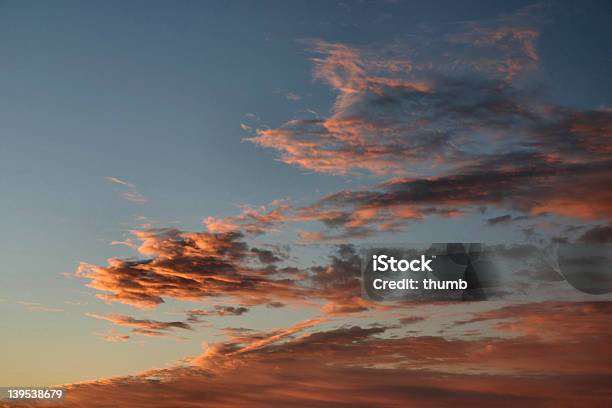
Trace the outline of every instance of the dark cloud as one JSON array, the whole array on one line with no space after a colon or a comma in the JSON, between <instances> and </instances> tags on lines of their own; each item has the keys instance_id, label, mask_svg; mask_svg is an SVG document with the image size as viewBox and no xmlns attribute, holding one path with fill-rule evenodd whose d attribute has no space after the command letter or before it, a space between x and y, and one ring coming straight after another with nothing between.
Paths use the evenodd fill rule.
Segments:
<instances>
[{"instance_id":1,"label":"dark cloud","mask_svg":"<svg viewBox=\"0 0 612 408\"><path fill-rule=\"evenodd\" d=\"M426 320L426 318L422 316L406 316L408 317L403 317L399 319L400 323L404 324L405 325L411 324L419 322Z\"/></svg>"},{"instance_id":2,"label":"dark cloud","mask_svg":"<svg viewBox=\"0 0 612 408\"><path fill-rule=\"evenodd\" d=\"M148 319L139 319L129 316L117 314L113 314L106 316L94 314L89 314L87 315L98 319L108 321L118 326L132 327L132 332L138 334L149 336L160 336L167 335L170 330L177 329L192 330L192 327L188 323L179 321L166 322ZM126 340L130 336L125 336ZM120 336L119 339L123 339Z\"/></svg>"},{"instance_id":3,"label":"dark cloud","mask_svg":"<svg viewBox=\"0 0 612 408\"><path fill-rule=\"evenodd\" d=\"M261 263L266 264L271 264L276 263L281 261L282 259L278 256L272 251L271 250L255 248L251 248L251 253L255 255Z\"/></svg>"},{"instance_id":4,"label":"dark cloud","mask_svg":"<svg viewBox=\"0 0 612 408\"><path fill-rule=\"evenodd\" d=\"M507 214L502 216L490 218L485 220L486 223L491 226L498 225L504 225L509 224L514 222L523 221L530 219L532 217L526 216L518 216L514 217L509 214Z\"/></svg>"},{"instance_id":5,"label":"dark cloud","mask_svg":"<svg viewBox=\"0 0 612 408\"><path fill-rule=\"evenodd\" d=\"M602 243L608 243L612 242L612 223L607 225L602 225L596 226L586 231L580 236L579 241L582 242L591 244Z\"/></svg>"},{"instance_id":6,"label":"dark cloud","mask_svg":"<svg viewBox=\"0 0 612 408\"><path fill-rule=\"evenodd\" d=\"M485 220L488 225L506 224L511 222L512 220L512 216L510 215L505 215L501 216L488 219Z\"/></svg>"},{"instance_id":7,"label":"dark cloud","mask_svg":"<svg viewBox=\"0 0 612 408\"><path fill-rule=\"evenodd\" d=\"M240 306L221 306L217 305L211 310L193 309L186 312L188 316L188 322L200 322L200 317L207 316L238 316L242 315L246 313L250 310L248 307Z\"/></svg>"},{"instance_id":8,"label":"dark cloud","mask_svg":"<svg viewBox=\"0 0 612 408\"><path fill-rule=\"evenodd\" d=\"M285 304L281 302L270 302L266 304L266 307L271 308L280 308L285 307Z\"/></svg>"},{"instance_id":9,"label":"dark cloud","mask_svg":"<svg viewBox=\"0 0 612 408\"><path fill-rule=\"evenodd\" d=\"M123 333L117 330L112 329L108 331L101 333L93 333L103 339L105 341L114 343L123 342L127 342L130 338L130 336Z\"/></svg>"},{"instance_id":10,"label":"dark cloud","mask_svg":"<svg viewBox=\"0 0 612 408\"><path fill-rule=\"evenodd\" d=\"M354 246L345 244L337 246L336 253L331 255L329 263L324 266L316 266L311 269L313 273L312 278L311 277L319 297L324 298L330 302L322 309L329 314L346 314L364 312L375 305L361 297L361 258L357 253Z\"/></svg>"},{"instance_id":11,"label":"dark cloud","mask_svg":"<svg viewBox=\"0 0 612 408\"><path fill-rule=\"evenodd\" d=\"M612 196L606 186L612 183L612 160L577 163L555 162L535 153L523 152L483 158L476 163L466 166L450 175L425 178L397 178L382 184L371 190L343 191L329 195L309 209L324 211L342 211L348 220L338 224L344 229L349 231L357 225L361 228L378 228L393 216L396 222L418 219L430 214L443 214L445 210L452 214L459 208L473 211L482 206L491 206L532 214L549 213L586 219L612 218Z\"/></svg>"}]
</instances>

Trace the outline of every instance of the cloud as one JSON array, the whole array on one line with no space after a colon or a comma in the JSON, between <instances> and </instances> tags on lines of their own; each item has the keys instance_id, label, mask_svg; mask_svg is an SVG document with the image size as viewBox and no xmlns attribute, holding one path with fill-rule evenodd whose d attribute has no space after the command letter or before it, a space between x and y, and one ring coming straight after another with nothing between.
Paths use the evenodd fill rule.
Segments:
<instances>
[{"instance_id":1,"label":"cloud","mask_svg":"<svg viewBox=\"0 0 612 408\"><path fill-rule=\"evenodd\" d=\"M490 226L501 225L505 225L522 221L531 220L529 219L548 215L545 213L536 214L531 216L524 215L520 216L514 216L507 214L502 216L485 219L486 224Z\"/></svg>"},{"instance_id":2,"label":"cloud","mask_svg":"<svg viewBox=\"0 0 612 408\"><path fill-rule=\"evenodd\" d=\"M486 157L451 174L436 177L418 178L407 177L393 179L368 190L344 191L330 194L308 209L313 212L320 211L324 213L333 212L340 214L333 220L322 220L331 230L340 228L348 238L354 231L358 237L367 232L385 231L390 225L395 229L401 228L408 221L421 219L429 215L436 215L452 217L487 206L521 212L528 215L547 213L587 220L612 219L612 193L605 187L612 182L612 159L580 163L552 161L538 154L524 152Z\"/></svg>"},{"instance_id":3,"label":"cloud","mask_svg":"<svg viewBox=\"0 0 612 408\"><path fill-rule=\"evenodd\" d=\"M317 317L299 322L290 327L263 332L258 332L243 334L234 338L227 343L210 347L205 344L206 349L202 355L197 358L189 361L193 364L208 367L213 366L217 367L221 366L225 366L225 360L229 358L259 351L264 350L270 346L291 338L301 332L305 330L316 326L327 321L327 318ZM215 361L220 359L224 361Z\"/></svg>"},{"instance_id":4,"label":"cloud","mask_svg":"<svg viewBox=\"0 0 612 408\"><path fill-rule=\"evenodd\" d=\"M93 333L97 336L101 338L105 341L113 343L124 342L125 342L129 341L130 337L129 335L126 335L117 330L112 329L106 332L99 332Z\"/></svg>"},{"instance_id":5,"label":"cloud","mask_svg":"<svg viewBox=\"0 0 612 408\"><path fill-rule=\"evenodd\" d=\"M340 245L329 258L329 262L308 268L301 268L277 265L285 255L279 252L247 245L243 240L244 236L238 232L219 233L197 232L184 232L173 229L131 231L140 243L137 250L143 259L128 259L110 258L106 266L82 263L75 272L75 276L90 280L88 286L102 292L96 297L108 302L117 302L143 309L154 308L168 299L187 300L193 301L208 297L224 297L236 302L241 306L216 306L212 311L194 310L187 312L189 319L196 321L200 316L223 315L239 315L247 312L249 306L264 305L271 307L282 307L288 304L321 307L320 301L325 301L321 309L325 314L336 315L362 312L372 308L385 308L361 297L360 259L353 246Z\"/></svg>"},{"instance_id":6,"label":"cloud","mask_svg":"<svg viewBox=\"0 0 612 408\"><path fill-rule=\"evenodd\" d=\"M196 301L205 298L239 305L187 310L187 321L163 322L117 314L92 316L145 335L164 335L176 330L188 330L204 316L241 316L257 306L276 307L299 304L320 308L321 315L276 329L224 328L225 341L203 345L203 354L182 360L176 367L70 385L65 406L187 406L200 403L218 407L291 407L506 406L608 406L612 401L607 388L612 378L610 349L609 302L538 302L499 307L500 303L461 304L474 313L466 318L459 304L422 304L423 317L397 313L406 304L379 304L361 298L360 260L354 246L338 245L326 261L307 267L285 266L283 252L254 246L253 237L280 230L287 222L321 222L325 231L300 231L301 241L340 241L402 230L408 223L432 216L454 218L492 207L510 214L485 220L489 225L502 225L550 213L587 220L609 220L612 214L610 129L611 113L605 110L579 110L543 102L539 88L525 86L527 75L538 67L538 24L530 17L532 9L489 22L452 25L460 28L428 41L367 47L316 40L306 41L313 54L314 76L338 93L329 116L290 120L275 129L261 128L247 141L278 151L281 161L311 171L341 175L362 173L391 178L369 186L329 194L311 205L298 207L285 199L260 207L243 206L238 216L204 218L205 232L153 229L133 231L134 241L125 240L140 254L136 259L110 258L105 265L82 264L74 274L90 281L89 286L102 292L100 299L151 309L170 299ZM512 275L539 287L561 281L557 273L534 262ZM513 262L539 253L533 244L494 249L500 257ZM464 319L434 328L429 311ZM603 225L583 233L582 241L598 241L609 234ZM130 337L115 330L101 336L110 341L125 341ZM130 183L110 181L134 189Z\"/></svg>"},{"instance_id":7,"label":"cloud","mask_svg":"<svg viewBox=\"0 0 612 408\"><path fill-rule=\"evenodd\" d=\"M513 219L512 215L506 214L508 215L498 216L500 217L495 217L485 220L488 225L506 224L510 223Z\"/></svg>"},{"instance_id":8,"label":"cloud","mask_svg":"<svg viewBox=\"0 0 612 408\"><path fill-rule=\"evenodd\" d=\"M108 176L110 177L106 177L106 180L114 184L120 185L120 186L129 188L129 190L122 193L122 197L128 201L134 202L138 203L143 204L148 202L147 198L137 190L135 185L129 182L123 180L116 177Z\"/></svg>"},{"instance_id":9,"label":"cloud","mask_svg":"<svg viewBox=\"0 0 612 408\"><path fill-rule=\"evenodd\" d=\"M110 258L107 267L81 263L74 275L91 280L88 286L107 293L98 295L102 299L109 302L119 302L141 308L151 308L163 303L165 297L184 300L197 300L205 297L228 296L243 304L264 304L273 301L290 301L305 298L306 290L295 281L286 277L274 277L269 274L269 265L262 267L256 266L263 256L264 261L272 260L265 251L258 249L254 252L242 239L243 235L238 232L219 233L197 232L183 232L173 229L154 229L148 230L131 231L141 243L137 250L144 258L139 260Z\"/></svg>"},{"instance_id":10,"label":"cloud","mask_svg":"<svg viewBox=\"0 0 612 408\"><path fill-rule=\"evenodd\" d=\"M386 305L368 300L362 297L361 258L357 253L354 246L340 243L329 257L329 262L323 265L310 267L312 285L317 296L328 301L321 309L324 314L332 316L337 316L361 313L370 310L381 310L390 309L398 305Z\"/></svg>"},{"instance_id":11,"label":"cloud","mask_svg":"<svg viewBox=\"0 0 612 408\"><path fill-rule=\"evenodd\" d=\"M595 226L590 229L586 231L579 237L579 241L582 242L591 244L598 243L608 243L612 242L612 223L607 225L601 225Z\"/></svg>"},{"instance_id":12,"label":"cloud","mask_svg":"<svg viewBox=\"0 0 612 408\"><path fill-rule=\"evenodd\" d=\"M541 5L534 5L522 9L513 15L505 16L489 23L475 22L467 23L467 31L449 35L449 43L465 46L465 49L458 48L465 54L461 63L466 64L476 71L495 71L504 76L507 80L511 80L527 71L536 69L540 60L536 47L536 42L539 36L538 28L539 24L537 15L541 10Z\"/></svg>"},{"instance_id":13,"label":"cloud","mask_svg":"<svg viewBox=\"0 0 612 408\"><path fill-rule=\"evenodd\" d=\"M608 110L580 110L543 102L540 89L523 80L540 63L536 47L539 21L530 17L533 8L489 22L454 25L451 33L435 33L425 50L405 43L365 48L313 39L305 42L314 54L313 75L338 93L328 118L291 119L281 127L260 129L248 140L261 146L278 150L282 161L314 171L345 175L357 171L391 178L374 185L332 193L310 205L300 207L285 199L262 206L242 206L240 214L221 218L209 217L202 220L208 232L184 232L170 229L133 232L143 243L138 249L142 259L110 259L106 266L82 264L75 274L91 280L90 286L106 293L100 298L145 308L158 306L166 298L188 300L224 296L239 304L253 305L326 299L325 312L329 314L357 313L373 307L358 296L359 278L348 273L352 259L338 256L325 265L303 269L279 266L286 258L276 251L248 246L245 241L266 233L277 232L288 223L322 222L323 230L308 228L298 230L299 241L336 243L404 230L409 223L432 217L454 218L492 208L514 214L488 219L490 225L519 221L545 214L595 221L608 220L612 217L612 151L610 147L612 113ZM534 226L525 226L522 231L533 236Z\"/></svg>"},{"instance_id":14,"label":"cloud","mask_svg":"<svg viewBox=\"0 0 612 408\"><path fill-rule=\"evenodd\" d=\"M286 99L292 101L296 102L302 99L301 96L295 93L291 92L287 92L285 95Z\"/></svg>"},{"instance_id":15,"label":"cloud","mask_svg":"<svg viewBox=\"0 0 612 408\"><path fill-rule=\"evenodd\" d=\"M612 113L607 111L579 111L552 105L534 106L525 93L497 83L471 79L445 80L437 84L438 90L424 91L410 90L393 97L399 102L386 102L382 106L366 104L363 112L348 119L353 124L368 115L386 115L380 123L369 123L367 132L351 130L351 124L344 122L337 127L347 135L329 135L329 120L294 120L282 128L261 131L252 141L259 144L274 146L284 152L283 161L315 170L345 174L353 168L362 168L376 174L409 172L378 185L374 191L343 191L329 196L316 205L291 211L287 207L277 220L303 221L318 218L331 228L341 226L349 233L332 235L321 232L303 232L303 238L309 240L329 240L369 236L378 232L400 230L405 220L419 220L428 215L456 217L477 206L489 205L530 215L549 213L583 219L610 219L612 198L605 186L612 183L612 151L606 147L612 137ZM427 121L397 135L385 134L385 126L397 119L404 121L411 117L395 111L395 107L412 98L418 98L417 108L424 111L414 116ZM434 169L422 167L422 160L439 163ZM430 124L437 130L428 132Z\"/></svg>"},{"instance_id":16,"label":"cloud","mask_svg":"<svg viewBox=\"0 0 612 408\"><path fill-rule=\"evenodd\" d=\"M145 197L140 193L136 191L129 191L122 194L122 196L127 200L132 202L141 203L143 204L148 202L147 198Z\"/></svg>"},{"instance_id":17,"label":"cloud","mask_svg":"<svg viewBox=\"0 0 612 408\"><path fill-rule=\"evenodd\" d=\"M513 80L537 68L539 59L535 45L540 23L532 9L485 24L476 23L460 24L449 33L431 31L420 35L411 43L358 47L316 39L303 41L316 56L312 58L314 78L328 84L337 94L331 115L326 118L288 120L283 126L270 129L258 129L256 135L245 139L259 146L278 150L281 161L313 171L343 175L358 170L380 175L404 173L433 166L440 167L450 161L467 160L486 138L487 143L501 146L503 133L512 134L532 123L542 108L528 103L532 92L516 89Z\"/></svg>"},{"instance_id":18,"label":"cloud","mask_svg":"<svg viewBox=\"0 0 612 408\"><path fill-rule=\"evenodd\" d=\"M222 219L209 216L202 221L210 233L223 233L240 231L250 235L260 235L269 232L276 231L277 226L287 220L287 213L292 207L290 200L276 200L268 205L255 208L250 206L242 206L242 211L239 215L235 216L226 217Z\"/></svg>"},{"instance_id":19,"label":"cloud","mask_svg":"<svg viewBox=\"0 0 612 408\"><path fill-rule=\"evenodd\" d=\"M216 306L211 310L194 309L186 311L188 322L199 322L202 316L217 316L241 315L254 306L283 307L287 305L316 309L328 316L358 315L370 311L387 311L403 307L402 303L380 303L362 297L361 258L354 246L343 244L336 246L326 261L306 267L284 266L285 259L277 251L248 246L240 232L217 234L205 232L184 232L172 229L136 231L132 232L141 243L137 249L142 259L125 259L111 258L106 266L82 264L74 275L91 280L88 286L103 292L96 296L108 302L117 302L144 309L157 307L167 299L197 301L206 298L220 298L237 306ZM500 265L511 261L511 269L505 268L503 286L497 275L484 272L480 279L486 279L488 293L492 296L503 296L528 290L537 291L563 280L536 245L517 246L495 246L490 248L490 254ZM354 204L350 195L341 195L341 206L359 206L364 196L358 195ZM420 193L416 192L414 197L409 195L406 199L416 205L415 199ZM369 205L376 203L377 195L366 199ZM442 189L441 196L448 199L448 190ZM436 194L436 189L427 188L423 191ZM328 197L334 206L336 198ZM344 228L341 222L338 228Z\"/></svg>"},{"instance_id":20,"label":"cloud","mask_svg":"<svg viewBox=\"0 0 612 408\"><path fill-rule=\"evenodd\" d=\"M64 301L65 304L72 306L85 306L89 303L82 301Z\"/></svg>"},{"instance_id":21,"label":"cloud","mask_svg":"<svg viewBox=\"0 0 612 408\"><path fill-rule=\"evenodd\" d=\"M17 303L23 306L28 310L30 311L41 312L50 312L54 313L63 312L64 310L60 308L50 307L41 304L36 302L24 301L17 301Z\"/></svg>"},{"instance_id":22,"label":"cloud","mask_svg":"<svg viewBox=\"0 0 612 408\"><path fill-rule=\"evenodd\" d=\"M263 264L273 264L281 261L282 259L278 256L273 251L265 249L255 248L251 248L251 253L257 256L258 260Z\"/></svg>"},{"instance_id":23,"label":"cloud","mask_svg":"<svg viewBox=\"0 0 612 408\"><path fill-rule=\"evenodd\" d=\"M408 317L403 317L399 319L399 320L401 324L406 325L412 324L426 320L426 318L421 316L406 316Z\"/></svg>"},{"instance_id":24,"label":"cloud","mask_svg":"<svg viewBox=\"0 0 612 408\"><path fill-rule=\"evenodd\" d=\"M94 318L108 321L118 326L132 327L132 333L148 336L160 336L167 335L170 330L177 329L192 330L192 327L187 323L179 321L166 322L147 319L137 319L133 317L124 315L116 314L106 315L108 316L88 313L87 315Z\"/></svg>"},{"instance_id":25,"label":"cloud","mask_svg":"<svg viewBox=\"0 0 612 408\"><path fill-rule=\"evenodd\" d=\"M330 195L313 206L297 209L287 206L277 213L275 222L319 220L332 229L342 227L345 232L302 231L303 240L331 241L370 236L376 233L401 230L406 221L419 220L429 215L456 217L484 205L524 213L511 220L547 213L583 219L610 219L612 197L605 186L612 183L612 151L607 147L612 137L612 112L604 110L581 111L533 101L530 92L496 80L465 78L437 78L430 80L427 88L418 88L410 84L376 85L377 89L361 95L361 89L371 87L366 71L367 64L359 61L359 52L344 46L327 44L329 60L317 60L319 74L342 91L336 102L334 115L328 119L295 119L280 128L262 130L249 141L282 151L281 160L312 170L341 174L360 169L379 175L392 173L395 177L369 191L344 191Z\"/></svg>"},{"instance_id":26,"label":"cloud","mask_svg":"<svg viewBox=\"0 0 612 408\"><path fill-rule=\"evenodd\" d=\"M193 323L200 322L200 317L205 316L240 316L246 313L250 310L248 307L240 306L221 306L217 305L211 310L193 309L186 312L188 316L188 321Z\"/></svg>"},{"instance_id":27,"label":"cloud","mask_svg":"<svg viewBox=\"0 0 612 408\"><path fill-rule=\"evenodd\" d=\"M475 328L481 334L457 338L405 334L390 326L367 327L348 325L323 330L319 319L306 320L284 329L274 329L266 332L236 331L237 337L212 345L205 344L201 355L172 368L152 370L132 376L103 379L68 386L66 407L80 406L86 401L90 407L106 406L111 399L116 406L142 407L183 406L198 401L220 407L256 407L281 406L304 407L393 407L411 405L433 407L450 405L465 406L555 406L571 404L577 406L607 406L611 401L607 385L611 377L609 347L609 302L553 302L549 303L531 303L479 313L473 321L462 326L495 325L511 335L492 336L493 332Z\"/></svg>"},{"instance_id":28,"label":"cloud","mask_svg":"<svg viewBox=\"0 0 612 408\"><path fill-rule=\"evenodd\" d=\"M543 213L589 220L610 219L612 197L605 186L612 183L612 111L605 109L576 109L545 101L541 86L525 79L540 66L537 44L545 6L535 5L490 21L455 24L442 34L435 28L416 36L419 41L360 47L314 39L303 41L313 53L313 76L328 85L337 95L329 117L294 118L277 127L257 130L255 135L246 139L256 145L278 151L280 161L312 171L341 175L364 173L393 178L368 190L345 191L330 195L312 206L301 208L287 207L278 212L275 222L320 220L328 227L326 231L300 231L302 241L338 242L402 230L409 221L420 220L428 216L457 217L486 206L522 213L511 218L490 219L490 224L524 220ZM229 218L225 228L241 228L239 220Z\"/></svg>"},{"instance_id":29,"label":"cloud","mask_svg":"<svg viewBox=\"0 0 612 408\"><path fill-rule=\"evenodd\" d=\"M602 317L612 312L612 302L606 301L560 302L538 302L510 305L497 309L479 313L473 318L460 323L465 324L480 322L488 322L494 329L530 338L535 338L546 343L560 343L564 341L580 343L593 340L602 341L612 335ZM578 358L580 353L576 353Z\"/></svg>"},{"instance_id":30,"label":"cloud","mask_svg":"<svg viewBox=\"0 0 612 408\"><path fill-rule=\"evenodd\" d=\"M135 185L126 181L120 179L115 177L110 176L105 179L112 183L121 185L132 188L135 188Z\"/></svg>"},{"instance_id":31,"label":"cloud","mask_svg":"<svg viewBox=\"0 0 612 408\"><path fill-rule=\"evenodd\" d=\"M111 241L110 245L114 245L114 246L118 245L122 245L132 249L136 249L138 247L132 238L129 238L122 241L120 240L115 240Z\"/></svg>"}]
</instances>

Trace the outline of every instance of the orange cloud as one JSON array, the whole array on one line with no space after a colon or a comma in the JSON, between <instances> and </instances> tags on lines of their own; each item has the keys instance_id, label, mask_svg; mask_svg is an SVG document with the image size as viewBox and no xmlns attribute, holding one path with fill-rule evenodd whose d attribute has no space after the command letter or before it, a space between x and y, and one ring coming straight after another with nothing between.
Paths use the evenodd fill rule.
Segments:
<instances>
[{"instance_id":1,"label":"orange cloud","mask_svg":"<svg viewBox=\"0 0 612 408\"><path fill-rule=\"evenodd\" d=\"M394 44L373 48L309 39L305 44L316 54L312 59L314 77L330 86L337 94L330 116L323 118L289 120L281 126L257 130L255 135L246 139L256 145L278 151L282 162L314 171L342 175L363 171L377 176L392 175L393 179L375 186L371 190L339 192L311 206L303 208L283 208L273 221L275 226L284 221L322 221L329 231L300 231L302 241L340 241L371 236L381 232L402 230L407 221L419 220L429 215L455 218L478 208L492 206L529 215L545 213L590 220L610 219L612 198L606 185L612 183L611 155L612 117L610 110L582 110L542 102L538 91L516 80L537 68L539 61L537 46L543 5L536 5L488 22L472 22L457 25L458 29L440 36L432 29L424 51L418 45ZM222 220L209 219L212 230L226 231L236 229L262 231L242 216Z\"/></svg>"},{"instance_id":2,"label":"orange cloud","mask_svg":"<svg viewBox=\"0 0 612 408\"><path fill-rule=\"evenodd\" d=\"M97 296L102 299L111 302L119 302L141 308L152 308L164 302L164 297L186 300L196 300L201 298L222 295L232 297L244 304L260 304L281 300L296 300L304 297L307 292L294 280L284 277L275 278L269 274L269 269L276 260L274 256L263 250L256 252L241 240L242 235L237 232L218 234L203 232L182 232L170 229L132 231L141 242L138 248L139 253L148 258L140 260L133 260L110 258L107 266L99 266L82 263L75 273L76 276L92 280L88 286L106 293ZM265 267L256 266L264 261Z\"/></svg>"},{"instance_id":3,"label":"orange cloud","mask_svg":"<svg viewBox=\"0 0 612 408\"><path fill-rule=\"evenodd\" d=\"M112 404L121 407L150 407L199 405L221 407L258 407L281 406L304 407L389 407L405 406L434 407L450 405L511 407L516 406L551 407L568 405L598 407L608 406L612 401L607 385L612 375L610 354L609 303L554 302L521 305L483 313L469 324L481 325L479 336L456 338L402 334L397 327L363 327L346 325L327 330L316 330L324 322L319 319L307 320L285 329L251 333L212 346L206 345L203 354L190 360L192 365L149 371L132 376L103 379L68 386L67 400L61 406L72 407L86 405L95 408ZM518 335L497 337L485 325L498 325L499 319L512 319L520 325L520 330L510 329ZM545 316L552 311L553 321L547 325Z\"/></svg>"},{"instance_id":4,"label":"orange cloud","mask_svg":"<svg viewBox=\"0 0 612 408\"><path fill-rule=\"evenodd\" d=\"M412 44L393 44L377 48L359 47L316 39L304 41L317 56L312 58L314 78L327 84L337 92L331 115L323 119L294 119L277 128L257 130L256 135L245 139L260 146L277 150L283 162L319 172L343 175L356 170L377 174L402 174L463 159L472 153L461 146L481 143L484 136L489 144L496 142L505 125L529 122L533 111L519 90L512 88L512 79L536 68L539 59L536 48L539 22L535 15L535 7L487 24L469 23L449 35L430 32L423 39ZM482 80L474 80L475 75L486 78ZM421 49L420 43L427 44L427 49Z\"/></svg>"},{"instance_id":5,"label":"orange cloud","mask_svg":"<svg viewBox=\"0 0 612 408\"><path fill-rule=\"evenodd\" d=\"M113 343L122 342L126 342L130 339L130 335L126 335L117 330L112 329L106 332L100 333L93 333L103 339L105 341Z\"/></svg>"},{"instance_id":6,"label":"orange cloud","mask_svg":"<svg viewBox=\"0 0 612 408\"><path fill-rule=\"evenodd\" d=\"M266 206L262 206L255 208L248 206L243 206L240 214L236 216L232 216L221 219L209 216L202 221L209 232L214 233L241 232L252 235L259 235L268 232L274 231L277 226L287 220L286 214L292 207L288 200L277 200Z\"/></svg>"},{"instance_id":7,"label":"orange cloud","mask_svg":"<svg viewBox=\"0 0 612 408\"><path fill-rule=\"evenodd\" d=\"M612 184L612 160L596 160L586 163L551 162L540 155L531 153L515 153L484 158L449 175L424 178L396 178L368 190L342 191L329 195L310 207L309 211L334 212L340 214L333 223L325 219L321 220L331 229L340 229L339 237L353 237L366 236L380 230L402 228L406 223L430 215L453 217L487 206L516 211L535 216L546 213L591 220L609 220L612 216L612 194L606 186ZM311 240L322 240L332 238L327 234L316 232L302 236Z\"/></svg>"}]
</instances>

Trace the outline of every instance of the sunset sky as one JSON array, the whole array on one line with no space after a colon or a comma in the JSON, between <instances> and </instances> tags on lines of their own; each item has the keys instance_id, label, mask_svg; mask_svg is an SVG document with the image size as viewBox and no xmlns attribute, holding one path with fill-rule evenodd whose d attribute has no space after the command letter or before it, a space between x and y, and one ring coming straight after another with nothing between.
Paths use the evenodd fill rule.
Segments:
<instances>
[{"instance_id":1,"label":"sunset sky","mask_svg":"<svg viewBox=\"0 0 612 408\"><path fill-rule=\"evenodd\" d=\"M114 406L315 407L431 406L450 404L485 406L605 406L612 403L611 297L580 292L542 260L545 249L560 243L609 243L612 239L612 39L610 2L365 1L54 1L0 1L0 266L0 386L40 386L62 384L70 389L64 406ZM498 245L509 266L508 279L516 296L486 302L383 304L361 298L359 246L419 242L481 242Z\"/></svg>"}]
</instances>

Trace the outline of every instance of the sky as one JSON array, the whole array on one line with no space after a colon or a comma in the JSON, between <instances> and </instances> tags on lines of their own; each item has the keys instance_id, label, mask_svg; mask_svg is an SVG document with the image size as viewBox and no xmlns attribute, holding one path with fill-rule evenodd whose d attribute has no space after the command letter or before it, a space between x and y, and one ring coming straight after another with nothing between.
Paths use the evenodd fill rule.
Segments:
<instances>
[{"instance_id":1,"label":"sky","mask_svg":"<svg viewBox=\"0 0 612 408\"><path fill-rule=\"evenodd\" d=\"M103 394L124 391L126 406L152 406L139 399L143 390L168 404L190 400L214 406L242 406L225 395L229 388L254 406L285 406L288 397L305 406L397 406L408 399L435 406L454 398L473 403L544 405L555 398L604 406L612 397L601 384L610 379L612 358L603 346L609 339L609 295L588 296L558 277L545 279L542 265L530 261L550 245L611 242L612 120L610 5L606 2L454 1L398 1L210 1L0 2L0 206L0 324L2 328L0 386L36 386L63 384L74 387L72 405ZM524 296L492 302L454 304L380 305L360 297L358 246L411 242L483 242L505 246L500 256L511 257ZM550 388L566 391L558 395L537 390L551 373L560 378ZM289 355L297 355L294 382L287 378ZM566 351L568 341L602 355ZM370 391L351 388L379 377ZM603 400L572 400L585 391ZM204 385L210 393L200 396L188 384ZM261 399L250 394L251 387L265 387ZM323 386L332 378L340 378L336 389ZM166 387L146 385L153 376ZM394 378L401 372L413 387ZM355 400L341 400L352 390Z\"/></svg>"}]
</instances>

